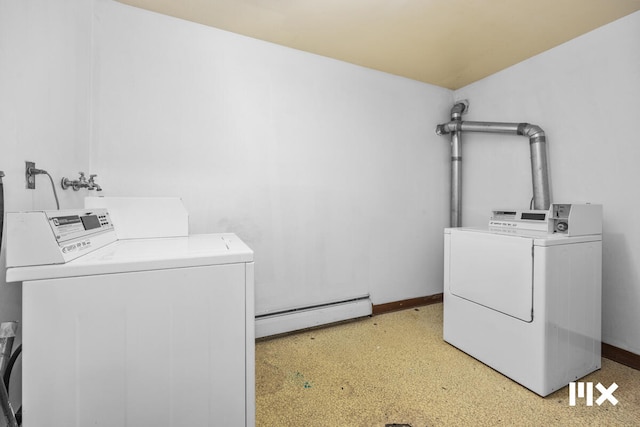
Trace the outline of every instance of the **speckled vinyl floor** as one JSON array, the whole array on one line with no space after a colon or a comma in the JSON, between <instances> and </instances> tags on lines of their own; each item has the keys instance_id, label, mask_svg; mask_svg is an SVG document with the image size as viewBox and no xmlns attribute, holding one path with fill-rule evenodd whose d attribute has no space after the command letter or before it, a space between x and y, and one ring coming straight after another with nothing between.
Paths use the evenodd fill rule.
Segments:
<instances>
[{"instance_id":1,"label":"speckled vinyl floor","mask_svg":"<svg viewBox=\"0 0 640 427\"><path fill-rule=\"evenodd\" d=\"M615 406L606 400L602 405L586 406L583 399L578 399L576 406L569 406L568 387L542 398L446 343L442 339L442 303L375 316L338 325L260 341L256 345L256 426L261 427L329 427L407 425L414 427L437 426L640 426L640 372L603 358L602 369L587 376L581 381L599 382L608 388L614 381L620 387L612 394L620 402ZM595 399L601 394L594 390Z\"/></svg>"}]
</instances>

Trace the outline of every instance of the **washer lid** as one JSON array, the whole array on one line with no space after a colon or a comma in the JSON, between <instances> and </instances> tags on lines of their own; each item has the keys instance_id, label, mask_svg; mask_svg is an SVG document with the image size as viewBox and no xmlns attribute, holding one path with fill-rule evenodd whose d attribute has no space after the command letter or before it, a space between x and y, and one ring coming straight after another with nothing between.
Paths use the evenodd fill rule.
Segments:
<instances>
[{"instance_id":1,"label":"washer lid","mask_svg":"<svg viewBox=\"0 0 640 427\"><path fill-rule=\"evenodd\" d=\"M64 264L46 265L11 268L7 269L7 282L48 279L106 274L191 267L248 262L253 262L253 251L234 234L225 232L224 234L204 234L181 237L119 240L100 249Z\"/></svg>"}]
</instances>

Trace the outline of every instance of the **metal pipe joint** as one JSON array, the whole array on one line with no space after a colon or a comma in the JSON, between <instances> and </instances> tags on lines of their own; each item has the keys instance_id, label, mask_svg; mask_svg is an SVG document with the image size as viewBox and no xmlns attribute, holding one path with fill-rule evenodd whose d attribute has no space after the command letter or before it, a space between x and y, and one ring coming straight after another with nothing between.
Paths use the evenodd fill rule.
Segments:
<instances>
[{"instance_id":1,"label":"metal pipe joint","mask_svg":"<svg viewBox=\"0 0 640 427\"><path fill-rule=\"evenodd\" d=\"M505 133L529 137L530 145L532 180L533 189L534 209L541 210L547 210L550 206L550 196L548 174L546 144L546 137L544 131L539 126L526 123L474 122L460 120L463 113L468 112L468 101L460 101L455 104L451 110L451 122L437 125L435 131L437 135L451 134L452 157L451 174L451 227L457 227L461 225L461 158L461 132Z\"/></svg>"}]
</instances>

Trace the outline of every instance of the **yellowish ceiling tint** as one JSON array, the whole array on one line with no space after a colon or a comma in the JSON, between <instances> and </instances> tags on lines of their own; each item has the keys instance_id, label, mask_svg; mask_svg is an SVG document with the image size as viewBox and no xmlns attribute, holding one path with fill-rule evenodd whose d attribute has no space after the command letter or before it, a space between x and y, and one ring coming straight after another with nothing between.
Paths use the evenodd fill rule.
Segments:
<instances>
[{"instance_id":1,"label":"yellowish ceiling tint","mask_svg":"<svg viewBox=\"0 0 640 427\"><path fill-rule=\"evenodd\" d=\"M278 44L451 89L457 89L636 11L640 10L640 0L117 0L123 3Z\"/></svg>"}]
</instances>

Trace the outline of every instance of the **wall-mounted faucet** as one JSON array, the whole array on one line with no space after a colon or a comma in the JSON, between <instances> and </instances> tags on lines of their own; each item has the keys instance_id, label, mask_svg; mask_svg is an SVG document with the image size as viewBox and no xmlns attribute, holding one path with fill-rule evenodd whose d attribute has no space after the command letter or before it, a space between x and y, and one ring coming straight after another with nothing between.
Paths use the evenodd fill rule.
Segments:
<instances>
[{"instance_id":1,"label":"wall-mounted faucet","mask_svg":"<svg viewBox=\"0 0 640 427\"><path fill-rule=\"evenodd\" d=\"M83 188L90 190L102 191L101 187L95 182L96 174L90 174L88 181L84 172L79 172L79 178L76 180L71 180L67 178L62 178L61 184L62 188L66 190L70 187L75 191L77 191Z\"/></svg>"}]
</instances>

